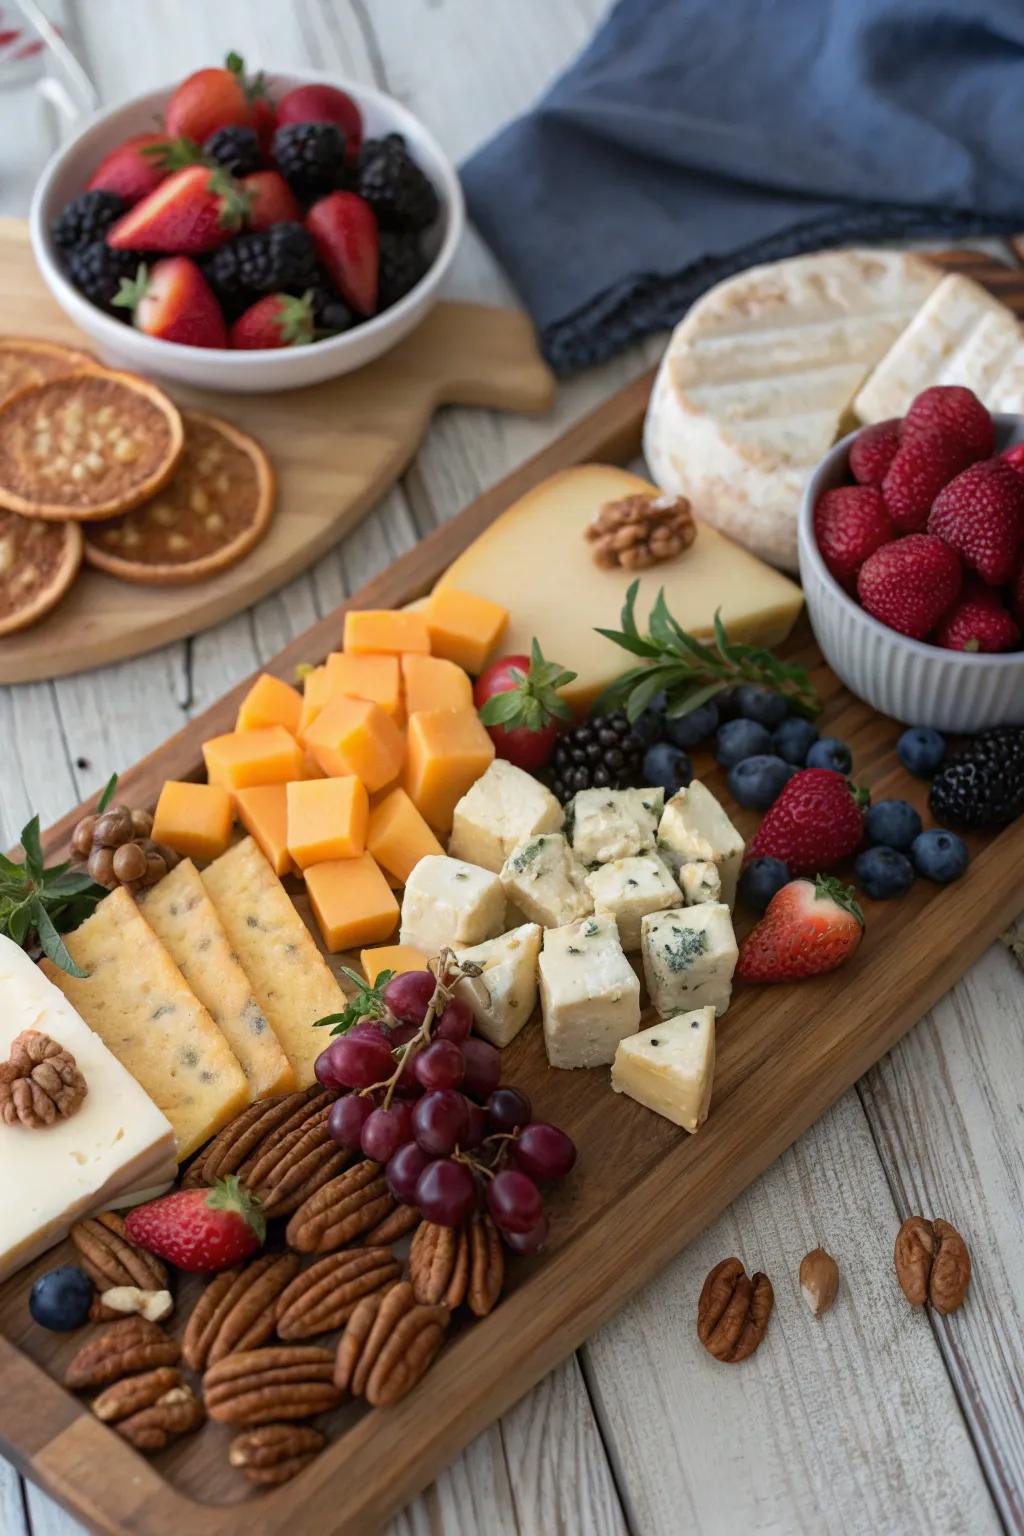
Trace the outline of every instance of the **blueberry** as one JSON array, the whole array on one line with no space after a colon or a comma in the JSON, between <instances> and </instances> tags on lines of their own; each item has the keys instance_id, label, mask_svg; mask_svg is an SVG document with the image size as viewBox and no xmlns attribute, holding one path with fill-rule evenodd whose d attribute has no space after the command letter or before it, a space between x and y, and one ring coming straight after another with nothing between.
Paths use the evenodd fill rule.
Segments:
<instances>
[{"instance_id":1,"label":"blueberry","mask_svg":"<svg viewBox=\"0 0 1024 1536\"><path fill-rule=\"evenodd\" d=\"M727 722L719 728L715 740L715 758L723 766L729 768L746 758L771 753L771 737L764 726L747 719L736 719Z\"/></svg>"},{"instance_id":2,"label":"blueberry","mask_svg":"<svg viewBox=\"0 0 1024 1536\"><path fill-rule=\"evenodd\" d=\"M663 713L659 713L652 707L642 712L634 722L632 727L633 733L645 748L650 746L661 739L665 732L665 721Z\"/></svg>"},{"instance_id":3,"label":"blueberry","mask_svg":"<svg viewBox=\"0 0 1024 1536\"><path fill-rule=\"evenodd\" d=\"M790 873L785 863L777 858L766 856L753 859L743 871L739 883L739 894L744 903L759 913L764 911L775 894L790 881Z\"/></svg>"},{"instance_id":4,"label":"blueberry","mask_svg":"<svg viewBox=\"0 0 1024 1536\"><path fill-rule=\"evenodd\" d=\"M960 837L951 832L937 828L923 832L916 837L911 845L910 854L918 873L935 883L946 884L962 875L966 869L969 859L968 850Z\"/></svg>"},{"instance_id":5,"label":"blueberry","mask_svg":"<svg viewBox=\"0 0 1024 1536\"><path fill-rule=\"evenodd\" d=\"M853 759L851 750L845 743L836 738L826 737L818 740L810 748L806 757L807 768L831 769L845 775L851 771Z\"/></svg>"},{"instance_id":6,"label":"blueberry","mask_svg":"<svg viewBox=\"0 0 1024 1536\"><path fill-rule=\"evenodd\" d=\"M796 770L782 759L769 754L760 754L744 759L729 770L727 780L729 791L738 804L748 809L767 810L775 801L788 780Z\"/></svg>"},{"instance_id":7,"label":"blueberry","mask_svg":"<svg viewBox=\"0 0 1024 1536\"><path fill-rule=\"evenodd\" d=\"M675 719L670 718L665 721L664 733L668 740L678 747L688 750L698 746L716 731L719 721L719 714L716 702L712 699L695 709Z\"/></svg>"},{"instance_id":8,"label":"blueberry","mask_svg":"<svg viewBox=\"0 0 1024 1536\"><path fill-rule=\"evenodd\" d=\"M689 785L693 777L693 770L688 756L680 749L667 742L660 742L648 748L643 758L643 782L647 785L664 788L666 796L670 797L680 789Z\"/></svg>"},{"instance_id":9,"label":"blueberry","mask_svg":"<svg viewBox=\"0 0 1024 1536\"><path fill-rule=\"evenodd\" d=\"M70 1264L48 1272L40 1277L33 1285L29 1300L29 1310L32 1317L38 1324L53 1331L68 1332L83 1326L88 1319L94 1293L93 1284L81 1268Z\"/></svg>"},{"instance_id":10,"label":"blueberry","mask_svg":"<svg viewBox=\"0 0 1024 1536\"><path fill-rule=\"evenodd\" d=\"M800 767L805 766L808 752L813 744L818 740L818 732L810 722L797 715L786 718L775 730L771 739L774 753L795 766Z\"/></svg>"},{"instance_id":11,"label":"blueberry","mask_svg":"<svg viewBox=\"0 0 1024 1536\"><path fill-rule=\"evenodd\" d=\"M787 702L783 696L755 685L745 684L737 688L735 706L740 716L754 721L772 730L782 723L788 712Z\"/></svg>"},{"instance_id":12,"label":"blueberry","mask_svg":"<svg viewBox=\"0 0 1024 1536\"><path fill-rule=\"evenodd\" d=\"M901 735L897 744L897 754L902 765L911 773L922 778L931 777L937 770L945 757L946 745L944 737L936 730L922 727L908 729Z\"/></svg>"},{"instance_id":13,"label":"blueberry","mask_svg":"<svg viewBox=\"0 0 1024 1536\"><path fill-rule=\"evenodd\" d=\"M903 895L912 885L915 875L914 868L906 854L891 847L875 845L859 854L855 862L855 870L858 881L866 894L873 899L882 900Z\"/></svg>"},{"instance_id":14,"label":"blueberry","mask_svg":"<svg viewBox=\"0 0 1024 1536\"><path fill-rule=\"evenodd\" d=\"M872 845L881 845L904 852L908 851L922 828L921 818L913 807L904 800L893 799L881 801L869 807L865 815L864 830L867 842Z\"/></svg>"},{"instance_id":15,"label":"blueberry","mask_svg":"<svg viewBox=\"0 0 1024 1536\"><path fill-rule=\"evenodd\" d=\"M718 709L720 721L735 718L739 713L737 702L738 686L733 686L718 693L715 697L715 702Z\"/></svg>"}]
</instances>

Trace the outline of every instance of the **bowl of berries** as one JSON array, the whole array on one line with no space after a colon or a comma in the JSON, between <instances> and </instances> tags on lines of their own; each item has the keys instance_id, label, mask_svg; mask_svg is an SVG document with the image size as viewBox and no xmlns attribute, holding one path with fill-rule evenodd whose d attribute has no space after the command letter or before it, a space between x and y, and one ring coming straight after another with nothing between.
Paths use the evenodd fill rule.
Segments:
<instances>
[{"instance_id":1,"label":"bowl of berries","mask_svg":"<svg viewBox=\"0 0 1024 1536\"><path fill-rule=\"evenodd\" d=\"M837 442L809 479L798 521L800 572L811 622L826 661L848 687L883 713L908 724L955 732L975 732L995 726L1024 724L1024 417L990 413L969 388L937 385L917 396L904 417L867 426Z\"/></svg>"},{"instance_id":2,"label":"bowl of berries","mask_svg":"<svg viewBox=\"0 0 1024 1536\"><path fill-rule=\"evenodd\" d=\"M260 392L304 386L360 367L390 349L414 328L430 306L454 256L464 225L464 204L456 170L424 126L405 107L373 88L313 72L248 76L236 54L222 68L202 69L172 88L153 91L95 117L50 160L37 186L29 219L36 263L58 303L110 361L204 388Z\"/></svg>"}]
</instances>

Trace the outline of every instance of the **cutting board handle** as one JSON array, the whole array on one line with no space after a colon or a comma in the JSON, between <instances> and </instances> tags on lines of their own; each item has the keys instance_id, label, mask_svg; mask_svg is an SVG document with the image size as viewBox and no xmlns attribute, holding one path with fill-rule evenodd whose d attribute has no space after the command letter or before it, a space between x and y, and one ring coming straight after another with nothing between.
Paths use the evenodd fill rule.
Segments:
<instances>
[{"instance_id":1,"label":"cutting board handle","mask_svg":"<svg viewBox=\"0 0 1024 1536\"><path fill-rule=\"evenodd\" d=\"M437 306L408 341L429 355L435 381L434 403L463 405L528 413L544 412L554 399L555 379L539 355L533 325L522 311L476 304L448 302Z\"/></svg>"}]
</instances>

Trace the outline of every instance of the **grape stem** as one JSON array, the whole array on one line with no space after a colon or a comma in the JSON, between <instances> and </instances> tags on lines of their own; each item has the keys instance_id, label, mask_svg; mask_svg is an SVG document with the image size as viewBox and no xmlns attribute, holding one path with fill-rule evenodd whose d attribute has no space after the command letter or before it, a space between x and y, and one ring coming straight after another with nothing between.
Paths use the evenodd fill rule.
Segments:
<instances>
[{"instance_id":1,"label":"grape stem","mask_svg":"<svg viewBox=\"0 0 1024 1536\"><path fill-rule=\"evenodd\" d=\"M395 1070L386 1083L379 1083L361 1091L365 1095L385 1087L385 1096L381 1107L386 1110L390 1108L397 1084L408 1059L431 1040L433 1027L454 997L456 988L463 979L480 975L482 968L474 962L460 962L451 948L443 948L435 959L428 962L428 969L435 978L435 989L426 1010L421 1026L414 1036L392 1053L397 1064Z\"/></svg>"}]
</instances>

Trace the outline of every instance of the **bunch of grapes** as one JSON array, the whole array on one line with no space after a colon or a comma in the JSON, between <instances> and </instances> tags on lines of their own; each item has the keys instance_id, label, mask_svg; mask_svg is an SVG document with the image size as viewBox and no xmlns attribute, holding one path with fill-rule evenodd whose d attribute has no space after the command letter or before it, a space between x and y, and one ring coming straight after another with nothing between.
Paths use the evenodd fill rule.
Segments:
<instances>
[{"instance_id":1,"label":"bunch of grapes","mask_svg":"<svg viewBox=\"0 0 1024 1536\"><path fill-rule=\"evenodd\" d=\"M532 1254L542 1246L549 1232L538 1182L563 1179L576 1161L576 1149L569 1135L553 1125L533 1120L529 1097L514 1087L500 1087L501 1052L472 1034L472 1013L453 988L467 971L446 951L437 963L438 976L423 970L393 977L382 990L385 1017L361 1020L325 1048L314 1068L321 1085L344 1092L331 1108L327 1126L334 1141L383 1165L389 1186L398 1202L416 1206L425 1219L444 1226L460 1226L483 1202L509 1249Z\"/></svg>"}]
</instances>

